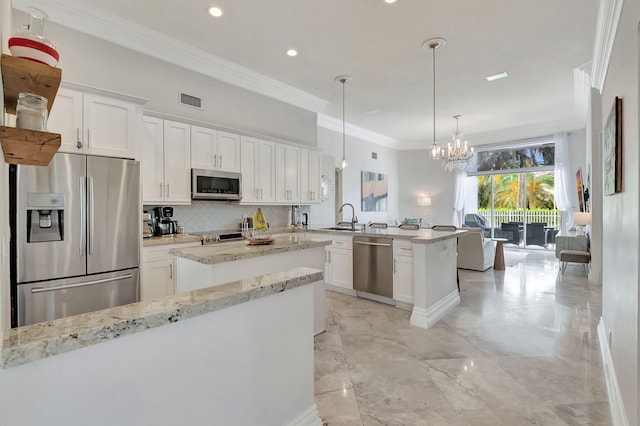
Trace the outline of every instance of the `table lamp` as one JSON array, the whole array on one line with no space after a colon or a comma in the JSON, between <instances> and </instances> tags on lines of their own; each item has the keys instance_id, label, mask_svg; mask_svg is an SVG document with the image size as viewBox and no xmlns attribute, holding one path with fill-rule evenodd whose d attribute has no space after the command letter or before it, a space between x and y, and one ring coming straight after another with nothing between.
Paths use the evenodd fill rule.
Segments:
<instances>
[{"instance_id":1,"label":"table lamp","mask_svg":"<svg viewBox=\"0 0 640 426\"><path fill-rule=\"evenodd\" d=\"M577 230L576 235L585 236L585 227L591 224L591 212L573 212L573 221L577 226Z\"/></svg>"}]
</instances>

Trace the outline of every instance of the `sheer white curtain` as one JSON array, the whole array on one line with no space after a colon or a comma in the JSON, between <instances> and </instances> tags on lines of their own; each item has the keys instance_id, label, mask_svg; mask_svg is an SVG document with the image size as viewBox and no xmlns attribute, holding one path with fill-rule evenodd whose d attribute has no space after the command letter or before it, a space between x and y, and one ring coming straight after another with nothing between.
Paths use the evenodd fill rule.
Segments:
<instances>
[{"instance_id":1,"label":"sheer white curtain","mask_svg":"<svg viewBox=\"0 0 640 426\"><path fill-rule=\"evenodd\" d=\"M462 226L463 220L462 216L465 203L465 190L466 186L465 182L466 176L466 171L459 171L455 173L454 189L453 212L452 223L457 227Z\"/></svg>"},{"instance_id":2,"label":"sheer white curtain","mask_svg":"<svg viewBox=\"0 0 640 426\"><path fill-rule=\"evenodd\" d=\"M555 145L555 151L554 192L555 202L557 207L561 212L562 218L566 219L561 222L561 233L567 230L572 224L571 216L569 213L572 207L569 195L569 191L574 187L571 182L570 178L568 136L566 133L557 133L554 135Z\"/></svg>"}]
</instances>

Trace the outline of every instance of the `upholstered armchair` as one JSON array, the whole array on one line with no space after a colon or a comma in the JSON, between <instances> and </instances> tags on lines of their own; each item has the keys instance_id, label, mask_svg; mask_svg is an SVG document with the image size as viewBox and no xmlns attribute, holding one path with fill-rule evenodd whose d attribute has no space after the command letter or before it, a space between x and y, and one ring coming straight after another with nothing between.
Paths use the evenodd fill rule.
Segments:
<instances>
[{"instance_id":1,"label":"upholstered armchair","mask_svg":"<svg viewBox=\"0 0 640 426\"><path fill-rule=\"evenodd\" d=\"M495 243L489 238L484 238L482 228L474 228L462 227L469 232L458 237L457 267L463 269L467 269L479 271L485 271L493 266L495 254Z\"/></svg>"}]
</instances>

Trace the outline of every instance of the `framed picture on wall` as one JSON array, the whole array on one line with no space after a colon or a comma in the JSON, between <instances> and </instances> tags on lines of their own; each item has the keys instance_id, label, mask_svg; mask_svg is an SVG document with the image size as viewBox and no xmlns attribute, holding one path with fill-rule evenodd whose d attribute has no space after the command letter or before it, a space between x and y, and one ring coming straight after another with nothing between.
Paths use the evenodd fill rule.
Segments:
<instances>
[{"instance_id":1,"label":"framed picture on wall","mask_svg":"<svg viewBox=\"0 0 640 426\"><path fill-rule=\"evenodd\" d=\"M603 139L603 155L604 169L603 173L604 187L604 195L612 195L622 191L622 165L623 161L622 154L622 98L616 97L613 106L604 126Z\"/></svg>"},{"instance_id":2,"label":"framed picture on wall","mask_svg":"<svg viewBox=\"0 0 640 426\"><path fill-rule=\"evenodd\" d=\"M388 180L387 175L378 173L362 171L361 174L361 210L365 212L372 211L387 211L388 189Z\"/></svg>"}]
</instances>

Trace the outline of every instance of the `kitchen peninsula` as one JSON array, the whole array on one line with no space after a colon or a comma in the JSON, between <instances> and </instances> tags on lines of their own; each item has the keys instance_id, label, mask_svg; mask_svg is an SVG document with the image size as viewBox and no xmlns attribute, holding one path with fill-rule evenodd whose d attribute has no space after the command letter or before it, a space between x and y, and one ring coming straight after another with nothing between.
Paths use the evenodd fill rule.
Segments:
<instances>
[{"instance_id":1,"label":"kitchen peninsula","mask_svg":"<svg viewBox=\"0 0 640 426\"><path fill-rule=\"evenodd\" d=\"M289 233L274 236L272 244L258 245L249 245L246 241L228 242L202 246L172 249L170 253L177 257L178 293L223 284L230 281L247 278L257 274L268 274L296 267L307 267L324 270L325 246L330 245L332 240L308 233ZM314 284L314 335L325 331L325 304L324 281L321 280Z\"/></svg>"},{"instance_id":2,"label":"kitchen peninsula","mask_svg":"<svg viewBox=\"0 0 640 426\"><path fill-rule=\"evenodd\" d=\"M296 268L275 273L257 276L204 289L16 328L2 332L0 347L0 425L85 425L266 424L291 425L320 423L313 397L313 360L312 325L313 284L322 280L323 271L309 268Z\"/></svg>"},{"instance_id":3,"label":"kitchen peninsula","mask_svg":"<svg viewBox=\"0 0 640 426\"><path fill-rule=\"evenodd\" d=\"M394 297L396 306L408 306L412 311L410 324L424 328L430 328L460 302L460 298L457 283L457 237L467 232L463 230L449 231L436 231L429 229L406 230L395 227L386 228L367 228L354 231L340 230L333 228L319 228L312 230L311 235L315 232L323 233L328 237L335 235L343 239L361 235L366 236L387 238L394 240L394 257L396 244L403 244L402 250L406 250L410 254L411 270L409 274L400 277L396 277L396 257L393 264L394 276ZM397 295L396 278L406 281L399 284L407 288L411 296L410 304L402 303L402 299ZM353 290L347 290L348 294L361 294ZM332 274L325 269L325 279Z\"/></svg>"}]
</instances>

